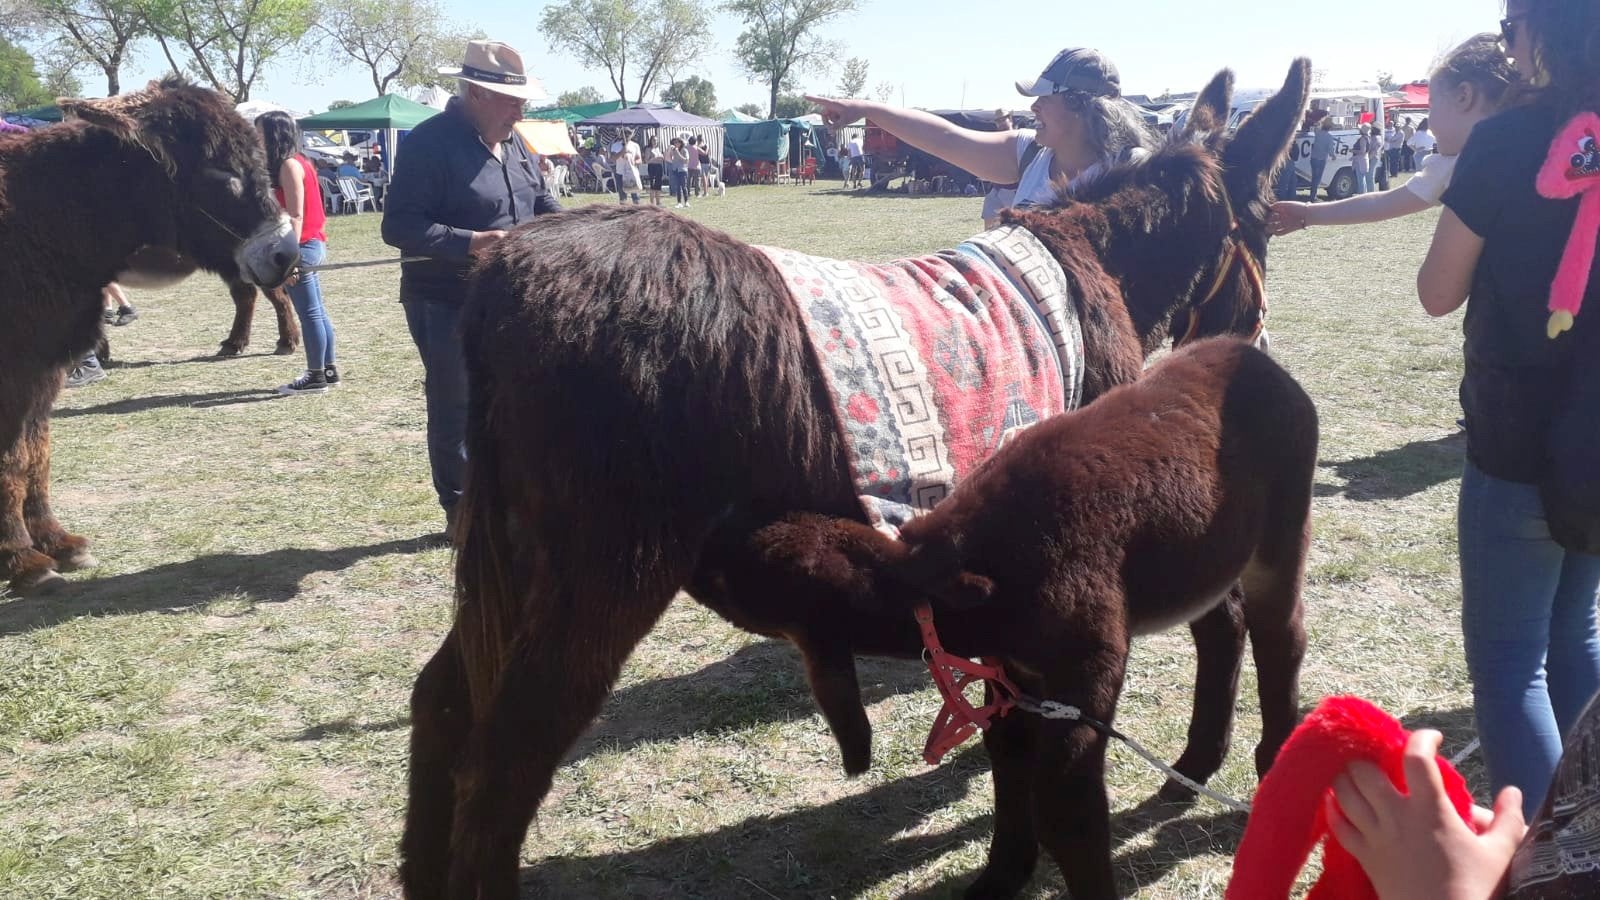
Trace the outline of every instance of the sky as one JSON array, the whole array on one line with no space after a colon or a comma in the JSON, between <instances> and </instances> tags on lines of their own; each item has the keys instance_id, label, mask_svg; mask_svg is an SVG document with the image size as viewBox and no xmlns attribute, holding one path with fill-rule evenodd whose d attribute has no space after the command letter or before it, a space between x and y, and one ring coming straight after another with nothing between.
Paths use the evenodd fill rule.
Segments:
<instances>
[{"instance_id":1,"label":"sky","mask_svg":"<svg viewBox=\"0 0 1600 900\"><path fill-rule=\"evenodd\" d=\"M1097 46L1119 66L1125 94L1197 91L1220 68L1232 66L1241 89L1279 86L1294 56L1308 55L1330 84L1374 83L1378 70L1390 71L1400 82L1423 78L1442 53L1475 32L1495 30L1503 8L1497 0L1409 0L1403 3L1309 3L1286 0L1215 0L1209 3L1155 0L1100 3L1000 0L863 0L861 10L828 25L823 34L841 46L838 63L828 72L800 76L805 91L827 94L835 87L844 59L860 56L869 62L868 92L884 81L893 84L892 103L929 108L1025 108L1012 83L1036 77L1057 51L1068 46ZM517 48L551 95L589 85L613 96L604 70L586 70L577 59L553 52L537 27L545 3L508 0L443 0L448 16ZM332 100L364 101L374 94L367 70L327 52L268 67L251 98L276 102L302 113L325 110ZM720 109L751 101L766 105L767 89L740 72L731 52L741 26L729 13L715 13L712 49L682 70L713 82ZM124 75L123 85L136 86L166 70L159 49L148 46ZM84 72L85 91L92 95L104 84L93 73ZM1351 37L1352 26L1365 24L1358 38Z\"/></svg>"}]
</instances>

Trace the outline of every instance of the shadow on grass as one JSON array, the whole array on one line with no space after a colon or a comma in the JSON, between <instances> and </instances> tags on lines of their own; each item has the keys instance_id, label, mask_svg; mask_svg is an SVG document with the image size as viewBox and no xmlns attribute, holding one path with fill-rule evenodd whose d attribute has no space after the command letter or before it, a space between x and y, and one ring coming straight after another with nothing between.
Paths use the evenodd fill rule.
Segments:
<instances>
[{"instance_id":1,"label":"shadow on grass","mask_svg":"<svg viewBox=\"0 0 1600 900\"><path fill-rule=\"evenodd\" d=\"M862 794L776 816L759 816L700 835L666 839L638 849L585 856L549 857L522 869L523 898L592 897L800 898L858 896L885 881L931 863L969 841L986 843L992 829L992 814L973 817L948 830L926 833L929 814L987 786L971 784L988 773L987 755L974 743L940 767L884 784ZM1117 854L1115 864L1122 884L1152 882L1186 860L1205 853L1233 853L1242 832L1243 814L1182 818L1187 808L1151 800L1112 817L1113 840L1118 846L1143 833L1155 831L1147 846ZM958 896L978 873L974 870L954 874L904 896L929 899ZM1048 856L1042 857L1033 882L1061 883Z\"/></svg>"},{"instance_id":2,"label":"shadow on grass","mask_svg":"<svg viewBox=\"0 0 1600 900\"><path fill-rule=\"evenodd\" d=\"M309 727L297 734L285 739L297 742L319 741L329 737L394 731L411 726L409 716L393 718L375 723L359 722L349 718L345 718Z\"/></svg>"},{"instance_id":3,"label":"shadow on grass","mask_svg":"<svg viewBox=\"0 0 1600 900\"><path fill-rule=\"evenodd\" d=\"M74 582L55 595L14 599L0 604L0 638L45 628L85 615L119 615L158 611L185 611L222 596L241 593L252 603L273 603L286 601L298 594L300 582L311 573L341 570L371 557L418 552L440 546L436 535L387 541L371 545L323 550L287 548L257 554L221 553L159 566L144 571Z\"/></svg>"},{"instance_id":4,"label":"shadow on grass","mask_svg":"<svg viewBox=\"0 0 1600 900\"><path fill-rule=\"evenodd\" d=\"M157 409L185 407L200 408L238 403L257 402L274 398L278 396L274 391L255 388L249 389L193 394L156 395L132 398L86 407L59 409L54 412L52 417L58 419L72 418L90 415L114 415L135 413Z\"/></svg>"},{"instance_id":5,"label":"shadow on grass","mask_svg":"<svg viewBox=\"0 0 1600 900\"><path fill-rule=\"evenodd\" d=\"M1396 499L1409 496L1461 476L1466 443L1464 432L1455 432L1445 436L1416 441L1362 458L1322 465L1333 470L1346 481L1345 487L1317 484L1314 494L1319 497L1341 495L1350 500L1361 501Z\"/></svg>"},{"instance_id":6,"label":"shadow on grass","mask_svg":"<svg viewBox=\"0 0 1600 900\"><path fill-rule=\"evenodd\" d=\"M705 734L740 731L760 724L812 717L816 711L798 652L785 640L768 640L749 644L732 655L689 674L643 682L618 691L607 700L598 719L568 754L568 763L598 752L626 751L641 744ZM870 705L892 695L917 691L930 685L926 667L918 661L858 657L857 666L863 704Z\"/></svg>"}]
</instances>

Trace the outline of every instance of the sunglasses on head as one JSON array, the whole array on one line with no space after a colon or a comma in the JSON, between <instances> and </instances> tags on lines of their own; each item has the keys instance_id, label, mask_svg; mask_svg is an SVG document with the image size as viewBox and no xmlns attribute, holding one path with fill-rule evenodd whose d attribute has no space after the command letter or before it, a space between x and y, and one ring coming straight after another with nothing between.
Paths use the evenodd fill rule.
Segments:
<instances>
[{"instance_id":1,"label":"sunglasses on head","mask_svg":"<svg viewBox=\"0 0 1600 900\"><path fill-rule=\"evenodd\" d=\"M1509 16L1500 20L1499 24L1503 42L1508 45L1514 42L1517 28L1517 24L1521 19L1525 18L1525 14L1520 15Z\"/></svg>"}]
</instances>

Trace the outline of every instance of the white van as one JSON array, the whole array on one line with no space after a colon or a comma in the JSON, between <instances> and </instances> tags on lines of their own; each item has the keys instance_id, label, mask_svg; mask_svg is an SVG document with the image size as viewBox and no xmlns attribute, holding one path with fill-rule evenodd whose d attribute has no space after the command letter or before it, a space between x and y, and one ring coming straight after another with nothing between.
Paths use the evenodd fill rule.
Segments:
<instances>
[{"instance_id":1,"label":"white van","mask_svg":"<svg viewBox=\"0 0 1600 900\"><path fill-rule=\"evenodd\" d=\"M1371 112L1380 129L1384 121L1383 102L1384 94L1376 88L1359 86L1347 88L1319 89L1310 94L1310 108L1326 110L1334 122L1333 136L1334 144L1319 187L1324 191L1318 195L1340 200L1355 193L1355 175L1350 153L1359 134L1358 126L1362 114ZM1246 89L1236 92L1229 118L1228 131L1234 131L1243 120L1271 95L1271 90L1255 91ZM1296 134L1297 154L1297 189L1309 188L1311 179L1310 153L1315 134L1308 131ZM1181 128L1181 122L1174 125L1175 130Z\"/></svg>"}]
</instances>

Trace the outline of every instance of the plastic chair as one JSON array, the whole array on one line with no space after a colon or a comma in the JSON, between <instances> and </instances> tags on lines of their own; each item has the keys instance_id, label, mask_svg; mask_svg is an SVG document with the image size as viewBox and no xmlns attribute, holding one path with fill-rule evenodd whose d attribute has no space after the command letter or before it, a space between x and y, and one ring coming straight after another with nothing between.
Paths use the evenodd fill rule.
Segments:
<instances>
[{"instance_id":1,"label":"plastic chair","mask_svg":"<svg viewBox=\"0 0 1600 900\"><path fill-rule=\"evenodd\" d=\"M592 173L601 192L606 193L615 193L615 181L612 172L599 162L590 163Z\"/></svg>"},{"instance_id":2,"label":"plastic chair","mask_svg":"<svg viewBox=\"0 0 1600 900\"><path fill-rule=\"evenodd\" d=\"M804 162L796 177L797 183L804 184L810 184L815 181L817 172L817 160L813 157L808 157Z\"/></svg>"},{"instance_id":3,"label":"plastic chair","mask_svg":"<svg viewBox=\"0 0 1600 900\"><path fill-rule=\"evenodd\" d=\"M373 211L377 211L377 203L370 186L358 183L356 179L348 177L340 177L338 181L343 204L358 214L361 210L363 205L369 205Z\"/></svg>"}]
</instances>

